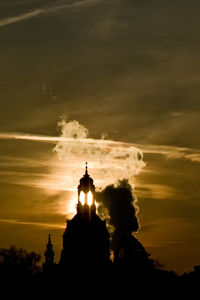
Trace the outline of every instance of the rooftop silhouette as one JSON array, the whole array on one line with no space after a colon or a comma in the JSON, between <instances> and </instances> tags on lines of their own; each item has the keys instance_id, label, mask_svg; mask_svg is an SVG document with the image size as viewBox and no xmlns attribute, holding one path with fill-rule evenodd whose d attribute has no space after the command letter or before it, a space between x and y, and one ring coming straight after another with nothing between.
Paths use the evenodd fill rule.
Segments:
<instances>
[{"instance_id":1,"label":"rooftop silhouette","mask_svg":"<svg viewBox=\"0 0 200 300\"><path fill-rule=\"evenodd\" d=\"M157 262L151 259L144 247L133 234L137 227L134 209L127 223L114 223L117 226L123 225L123 230L117 229L120 233L113 249L110 243L111 237L107 228L106 221L101 219L97 212L96 205L96 195L94 181L89 175L87 162L85 172L79 183L77 190L78 194L77 199L77 211L74 217L67 221L67 225L63 235L63 247L59 263L55 264L53 245L50 233L49 235L44 254L45 260L41 270L38 264L40 259L38 255L33 252L29 253L25 250L12 247L9 249L0 249L0 281L9 284L14 283L18 285L23 281L29 288L36 287L40 289L46 286L63 287L67 287L68 291L75 286L80 288L79 292L82 296L87 296L89 291L88 287L94 286L99 282L101 285L101 291L107 292L107 288L117 295L117 293L123 291L124 294L133 292L133 283L140 291L147 292L143 287L148 287L148 292L152 292L155 284L167 291L184 291L185 288L194 288L199 285L200 277L200 266L195 266L193 272L178 277L173 271L167 271ZM103 190L101 196L106 196L106 202L111 198L108 197L114 197L116 201L127 197L128 201L125 205L128 209L131 201L131 191L126 181L121 181L121 185L117 187L109 186ZM114 260L109 259L113 250Z\"/></svg>"},{"instance_id":2,"label":"rooftop silhouette","mask_svg":"<svg viewBox=\"0 0 200 300\"><path fill-rule=\"evenodd\" d=\"M110 261L110 237L106 225L106 221L101 220L101 218L97 215L96 211L95 198L95 187L92 179L88 173L88 167L86 162L85 173L81 179L77 189L78 190L78 194L77 213L71 220L67 220L67 226L65 231L63 235L63 249L61 254L60 265L63 269L66 268L85 265L88 267L93 267L96 265L102 266L108 264Z\"/></svg>"}]
</instances>

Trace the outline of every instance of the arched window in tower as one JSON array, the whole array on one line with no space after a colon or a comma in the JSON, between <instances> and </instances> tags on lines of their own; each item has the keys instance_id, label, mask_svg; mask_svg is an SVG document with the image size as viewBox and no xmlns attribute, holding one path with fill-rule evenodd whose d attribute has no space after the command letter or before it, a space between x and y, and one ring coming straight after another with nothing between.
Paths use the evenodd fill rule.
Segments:
<instances>
[{"instance_id":1,"label":"arched window in tower","mask_svg":"<svg viewBox=\"0 0 200 300\"><path fill-rule=\"evenodd\" d=\"M85 194L82 190L80 193L80 197L79 198L82 205L86 204L85 203L85 199L86 201L85 197L86 199Z\"/></svg>"},{"instance_id":2,"label":"arched window in tower","mask_svg":"<svg viewBox=\"0 0 200 300\"><path fill-rule=\"evenodd\" d=\"M93 196L91 191L89 191L87 195L87 202L90 207L93 203Z\"/></svg>"}]
</instances>

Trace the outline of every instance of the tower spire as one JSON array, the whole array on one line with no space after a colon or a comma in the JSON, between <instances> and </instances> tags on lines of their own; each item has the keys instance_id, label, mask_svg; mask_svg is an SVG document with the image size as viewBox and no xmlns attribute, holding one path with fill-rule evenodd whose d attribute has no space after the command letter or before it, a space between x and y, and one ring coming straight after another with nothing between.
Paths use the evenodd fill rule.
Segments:
<instances>
[{"instance_id":1,"label":"tower spire","mask_svg":"<svg viewBox=\"0 0 200 300\"><path fill-rule=\"evenodd\" d=\"M88 162L86 162L85 165L86 165L85 168L85 175L88 175Z\"/></svg>"},{"instance_id":2,"label":"tower spire","mask_svg":"<svg viewBox=\"0 0 200 300\"><path fill-rule=\"evenodd\" d=\"M48 243L50 246L51 242L51 235L49 233L48 239Z\"/></svg>"},{"instance_id":3,"label":"tower spire","mask_svg":"<svg viewBox=\"0 0 200 300\"><path fill-rule=\"evenodd\" d=\"M49 233L48 238L48 243L46 245L46 249L44 254L45 256L45 263L43 265L43 269L46 270L50 270L54 264L54 256L53 245L51 241L51 236Z\"/></svg>"}]
</instances>

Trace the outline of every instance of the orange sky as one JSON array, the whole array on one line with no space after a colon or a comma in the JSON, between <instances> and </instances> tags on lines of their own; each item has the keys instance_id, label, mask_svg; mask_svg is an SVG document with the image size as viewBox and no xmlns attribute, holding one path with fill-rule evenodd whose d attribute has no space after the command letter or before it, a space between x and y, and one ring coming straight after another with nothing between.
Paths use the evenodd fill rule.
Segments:
<instances>
[{"instance_id":1,"label":"orange sky","mask_svg":"<svg viewBox=\"0 0 200 300\"><path fill-rule=\"evenodd\" d=\"M141 228L137 236L154 258L158 260L168 268L180 272L192 270L194 265L200 264L200 227L199 184L198 180L200 158L199 125L200 121L199 106L199 84L200 78L199 69L199 1L176 0L172 3L158 0L149 1L119 0L106 1L46 0L42 1L32 0L18 2L2 0L0 4L0 36L1 40L0 97L1 106L0 119L0 246L14 245L43 253L49 232L51 233L58 262L62 245L62 234L64 230L66 217L73 215L76 198L75 190L84 171L84 163L88 160L90 173L98 189L119 179L127 178L134 187L134 192L138 199L139 217Z\"/></svg>"}]
</instances>

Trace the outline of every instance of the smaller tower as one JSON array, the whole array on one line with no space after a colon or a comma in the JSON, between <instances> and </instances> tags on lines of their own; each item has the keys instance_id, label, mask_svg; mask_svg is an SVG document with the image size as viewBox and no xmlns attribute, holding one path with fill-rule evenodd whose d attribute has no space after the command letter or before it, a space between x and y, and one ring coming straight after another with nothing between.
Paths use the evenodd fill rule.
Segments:
<instances>
[{"instance_id":1,"label":"smaller tower","mask_svg":"<svg viewBox=\"0 0 200 300\"><path fill-rule=\"evenodd\" d=\"M54 266L54 257L53 244L51 242L51 237L49 233L48 239L48 243L46 245L46 249L44 254L45 256L45 263L43 265L43 270L48 271Z\"/></svg>"}]
</instances>

